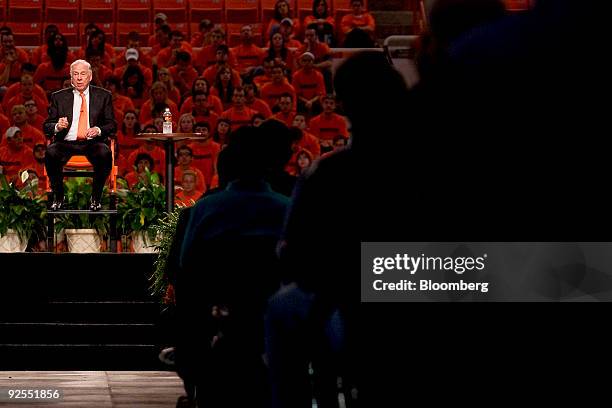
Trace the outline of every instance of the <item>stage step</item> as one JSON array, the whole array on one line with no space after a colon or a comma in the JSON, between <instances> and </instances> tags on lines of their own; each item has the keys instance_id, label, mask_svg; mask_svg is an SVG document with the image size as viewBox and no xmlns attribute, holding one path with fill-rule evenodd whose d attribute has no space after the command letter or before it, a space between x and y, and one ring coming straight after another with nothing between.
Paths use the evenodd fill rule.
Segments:
<instances>
[{"instance_id":1,"label":"stage step","mask_svg":"<svg viewBox=\"0 0 612 408\"><path fill-rule=\"evenodd\" d=\"M168 318L158 298L151 297L149 277L153 268L154 255L114 254L57 254L32 253L28 254L0 254L5 290L0 298L0 370L152 370L169 369L158 360L160 350L172 344L172 333L165 322Z\"/></svg>"}]
</instances>

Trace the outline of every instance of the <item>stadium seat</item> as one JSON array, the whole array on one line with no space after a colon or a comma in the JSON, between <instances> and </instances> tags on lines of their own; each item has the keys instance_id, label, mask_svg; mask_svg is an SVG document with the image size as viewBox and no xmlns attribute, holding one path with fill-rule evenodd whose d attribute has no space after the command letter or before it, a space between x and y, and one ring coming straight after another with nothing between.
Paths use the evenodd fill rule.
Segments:
<instances>
[{"instance_id":1,"label":"stadium seat","mask_svg":"<svg viewBox=\"0 0 612 408\"><path fill-rule=\"evenodd\" d=\"M54 22L45 22L45 26L52 24L56 25L61 33L65 36L70 47L79 46L80 28L78 23L70 22L71 23L61 22Z\"/></svg>"},{"instance_id":2,"label":"stadium seat","mask_svg":"<svg viewBox=\"0 0 612 408\"><path fill-rule=\"evenodd\" d=\"M189 25L187 21L187 6L189 2L188 0L153 0L153 11L154 15L161 12L167 15L170 27L174 30L181 31L185 36L189 36Z\"/></svg>"},{"instance_id":3,"label":"stadium seat","mask_svg":"<svg viewBox=\"0 0 612 408\"><path fill-rule=\"evenodd\" d=\"M191 27L191 33L198 32L198 25L202 19L209 19L214 24L222 24L224 21L224 0L190 0L189 20ZM195 32L193 29L195 23Z\"/></svg>"},{"instance_id":4,"label":"stadium seat","mask_svg":"<svg viewBox=\"0 0 612 408\"><path fill-rule=\"evenodd\" d=\"M152 6L151 5L151 0L117 0L116 22L117 24L124 23L146 23L150 25L152 20L151 13Z\"/></svg>"},{"instance_id":5,"label":"stadium seat","mask_svg":"<svg viewBox=\"0 0 612 408\"><path fill-rule=\"evenodd\" d=\"M7 12L6 14L7 4L7 0L0 0L0 21L4 22L6 20Z\"/></svg>"},{"instance_id":6,"label":"stadium seat","mask_svg":"<svg viewBox=\"0 0 612 408\"><path fill-rule=\"evenodd\" d=\"M114 10L115 4L115 0L81 0L81 23L88 23L92 22L101 23L113 23L115 15Z\"/></svg>"},{"instance_id":7,"label":"stadium seat","mask_svg":"<svg viewBox=\"0 0 612 408\"><path fill-rule=\"evenodd\" d=\"M99 28L105 32L106 42L115 45L115 23L96 23ZM79 24L79 31L81 38L81 45L85 45L86 39L84 35L85 30L85 26L90 23L83 23L83 22Z\"/></svg>"},{"instance_id":8,"label":"stadium seat","mask_svg":"<svg viewBox=\"0 0 612 408\"><path fill-rule=\"evenodd\" d=\"M226 34L227 32L228 47L234 47L240 44L240 30L244 24L233 24L229 23L225 26L227 27ZM255 24L251 24L253 37L253 43L259 46L263 45L262 44L262 34L263 26L260 22Z\"/></svg>"},{"instance_id":9,"label":"stadium seat","mask_svg":"<svg viewBox=\"0 0 612 408\"><path fill-rule=\"evenodd\" d=\"M260 6L261 8L261 21L266 24L271 20L274 14L274 7L277 1L278 0L261 0Z\"/></svg>"},{"instance_id":10,"label":"stadium seat","mask_svg":"<svg viewBox=\"0 0 612 408\"><path fill-rule=\"evenodd\" d=\"M21 46L40 46L42 43L42 22L8 22L7 25L12 29L13 33L14 40L16 45Z\"/></svg>"},{"instance_id":11,"label":"stadium seat","mask_svg":"<svg viewBox=\"0 0 612 408\"><path fill-rule=\"evenodd\" d=\"M336 22L337 26L340 26L340 23L343 16L350 13L352 9L351 8L351 0L333 0L332 5L333 3L333 15ZM368 3L367 0L364 0L364 7L367 11L368 7Z\"/></svg>"},{"instance_id":12,"label":"stadium seat","mask_svg":"<svg viewBox=\"0 0 612 408\"><path fill-rule=\"evenodd\" d=\"M312 0L296 0L296 6L294 11L294 15L298 17L301 23L306 17L312 14L312 10L313 2ZM331 15L331 1L327 1L329 15Z\"/></svg>"},{"instance_id":13,"label":"stadium seat","mask_svg":"<svg viewBox=\"0 0 612 408\"><path fill-rule=\"evenodd\" d=\"M506 4L506 9L510 11L524 11L529 10L533 2L532 0L504 0L505 6Z\"/></svg>"},{"instance_id":14,"label":"stadium seat","mask_svg":"<svg viewBox=\"0 0 612 408\"><path fill-rule=\"evenodd\" d=\"M259 8L259 4L258 0L225 0L226 14L226 23L230 24L259 23L260 21Z\"/></svg>"},{"instance_id":15,"label":"stadium seat","mask_svg":"<svg viewBox=\"0 0 612 408\"><path fill-rule=\"evenodd\" d=\"M117 25L116 46L127 46L127 37L130 32L134 31L139 33L142 38L147 38L151 33L151 23L122 23L118 22Z\"/></svg>"},{"instance_id":16,"label":"stadium seat","mask_svg":"<svg viewBox=\"0 0 612 408\"><path fill-rule=\"evenodd\" d=\"M45 23L77 23L79 18L80 0L45 0Z\"/></svg>"},{"instance_id":17,"label":"stadium seat","mask_svg":"<svg viewBox=\"0 0 612 408\"><path fill-rule=\"evenodd\" d=\"M9 0L8 9L8 17L7 21L13 23L37 23L40 25L42 22L43 0Z\"/></svg>"}]
</instances>

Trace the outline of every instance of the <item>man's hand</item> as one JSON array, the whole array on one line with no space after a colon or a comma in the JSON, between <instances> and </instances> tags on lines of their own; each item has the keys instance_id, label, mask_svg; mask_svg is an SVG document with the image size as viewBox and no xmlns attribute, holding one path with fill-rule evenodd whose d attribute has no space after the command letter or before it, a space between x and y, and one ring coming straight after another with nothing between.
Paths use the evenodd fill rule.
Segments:
<instances>
[{"instance_id":1,"label":"man's hand","mask_svg":"<svg viewBox=\"0 0 612 408\"><path fill-rule=\"evenodd\" d=\"M86 137L89 139L91 139L99 135L98 129L96 128L88 128L86 132Z\"/></svg>"},{"instance_id":2,"label":"man's hand","mask_svg":"<svg viewBox=\"0 0 612 408\"><path fill-rule=\"evenodd\" d=\"M68 128L69 126L69 121L68 123L67 117L61 117L58 122L57 125L57 130L60 131Z\"/></svg>"}]
</instances>

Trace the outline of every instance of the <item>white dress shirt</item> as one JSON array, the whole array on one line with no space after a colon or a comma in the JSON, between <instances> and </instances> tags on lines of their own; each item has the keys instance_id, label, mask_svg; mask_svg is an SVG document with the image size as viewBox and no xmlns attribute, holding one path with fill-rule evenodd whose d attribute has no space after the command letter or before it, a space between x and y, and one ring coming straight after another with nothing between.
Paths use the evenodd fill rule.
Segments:
<instances>
[{"instance_id":1,"label":"white dress shirt","mask_svg":"<svg viewBox=\"0 0 612 408\"><path fill-rule=\"evenodd\" d=\"M69 141L76 141L77 139L78 128L81 106L81 99L79 91L75 87L73 90L74 97L73 108L72 122L70 126L69 130L64 140ZM89 121L89 108L90 104L89 91L89 86L84 91L85 100L87 104L87 129L91 128ZM102 132L97 126L96 128L94 128L98 130L98 135ZM58 132L57 123L55 129L56 133Z\"/></svg>"}]
</instances>

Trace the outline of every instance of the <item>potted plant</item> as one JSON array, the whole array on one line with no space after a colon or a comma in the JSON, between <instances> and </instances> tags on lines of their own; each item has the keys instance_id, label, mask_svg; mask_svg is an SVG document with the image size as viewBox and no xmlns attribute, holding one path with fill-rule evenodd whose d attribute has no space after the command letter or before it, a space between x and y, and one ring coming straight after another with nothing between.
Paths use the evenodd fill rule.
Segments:
<instances>
[{"instance_id":1,"label":"potted plant","mask_svg":"<svg viewBox=\"0 0 612 408\"><path fill-rule=\"evenodd\" d=\"M46 206L44 196L38 193L38 183L26 183L28 175L24 171L25 179L22 179L23 187L19 190L14 183L9 183L4 175L0 175L0 252L22 252L26 250L29 241L35 244L45 240L45 226Z\"/></svg>"},{"instance_id":2,"label":"potted plant","mask_svg":"<svg viewBox=\"0 0 612 408\"><path fill-rule=\"evenodd\" d=\"M145 173L141 175L140 181L135 185L133 189L129 190L122 179L117 181L122 188L117 190L120 201L118 205L118 217L119 221L118 225L122 235L131 235L133 247L135 252L155 252L154 248L157 238L157 233L154 227L166 213L165 188L160 182L159 177L156 173L152 173L145 169Z\"/></svg>"},{"instance_id":3,"label":"potted plant","mask_svg":"<svg viewBox=\"0 0 612 408\"><path fill-rule=\"evenodd\" d=\"M55 232L59 233L64 230L68 244L69 251L79 253L100 252L101 242L101 238L108 234L109 215L69 214L64 214L57 217L55 221ZM88 208L89 203L92 191L91 179L82 177L73 177L65 180L64 184L65 198L65 206L69 209L84 209ZM102 205L109 205L109 194L102 193Z\"/></svg>"},{"instance_id":4,"label":"potted plant","mask_svg":"<svg viewBox=\"0 0 612 408\"><path fill-rule=\"evenodd\" d=\"M184 208L184 206L176 206L173 211L169 213L165 213L164 217L153 227L159 239L155 247L157 251L157 256L154 265L154 269L150 279L152 283L150 288L152 296L163 298L168 295L168 287L169 283L167 277L168 262L172 243L175 238L180 213Z\"/></svg>"}]
</instances>

